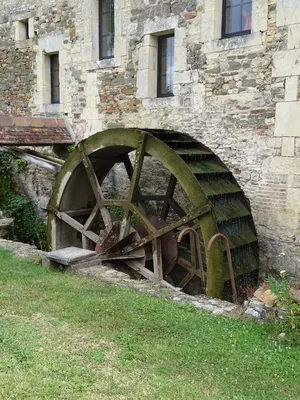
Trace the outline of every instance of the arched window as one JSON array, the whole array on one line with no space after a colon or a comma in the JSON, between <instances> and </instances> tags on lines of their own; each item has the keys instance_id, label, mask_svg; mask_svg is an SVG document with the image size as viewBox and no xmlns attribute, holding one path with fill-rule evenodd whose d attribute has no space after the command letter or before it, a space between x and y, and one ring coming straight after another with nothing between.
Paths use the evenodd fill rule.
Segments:
<instances>
[{"instance_id":1,"label":"arched window","mask_svg":"<svg viewBox=\"0 0 300 400\"><path fill-rule=\"evenodd\" d=\"M223 0L223 10L222 33L222 37L229 37L241 35L251 33L252 11L252 0Z\"/></svg>"}]
</instances>

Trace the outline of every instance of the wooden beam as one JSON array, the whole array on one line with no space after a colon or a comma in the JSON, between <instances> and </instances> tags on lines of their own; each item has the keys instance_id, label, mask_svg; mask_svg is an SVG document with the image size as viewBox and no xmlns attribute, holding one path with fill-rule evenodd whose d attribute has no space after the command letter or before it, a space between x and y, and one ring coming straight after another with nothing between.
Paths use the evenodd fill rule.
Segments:
<instances>
[{"instance_id":1,"label":"wooden beam","mask_svg":"<svg viewBox=\"0 0 300 400\"><path fill-rule=\"evenodd\" d=\"M205 206L195 209L191 212L179 220L175 222L160 229L159 229L140 240L135 244L124 249L124 254L150 242L154 239L162 236L169 232L170 232L178 228L183 225L185 225L194 220L209 212L210 212L211 209L209 205L205 205Z\"/></svg>"},{"instance_id":2,"label":"wooden beam","mask_svg":"<svg viewBox=\"0 0 300 400\"><path fill-rule=\"evenodd\" d=\"M112 226L111 217L108 210L103 206L101 202L104 198L102 191L95 172L90 159L85 152L84 145L81 141L78 145L79 153L80 151L82 161L84 166L89 180L98 205L104 222L105 226L108 231Z\"/></svg>"},{"instance_id":3,"label":"wooden beam","mask_svg":"<svg viewBox=\"0 0 300 400\"><path fill-rule=\"evenodd\" d=\"M177 201L172 198L171 197L168 201L169 204L180 217L184 217L184 216L186 213L183 209L178 203Z\"/></svg>"},{"instance_id":4,"label":"wooden beam","mask_svg":"<svg viewBox=\"0 0 300 400\"><path fill-rule=\"evenodd\" d=\"M97 243L99 239L99 236L93 232L88 230L85 230L83 225L71 217L67 214L65 212L53 209L48 210L52 212L53 212L57 217L69 225L77 231L81 233L85 236L90 239L94 242Z\"/></svg>"},{"instance_id":5,"label":"wooden beam","mask_svg":"<svg viewBox=\"0 0 300 400\"><path fill-rule=\"evenodd\" d=\"M155 279L159 281L163 279L163 272L162 257L162 253L161 242L160 238L156 238L152 241L153 261L153 266Z\"/></svg>"},{"instance_id":6,"label":"wooden beam","mask_svg":"<svg viewBox=\"0 0 300 400\"><path fill-rule=\"evenodd\" d=\"M165 200L162 209L161 214L161 218L165 220L166 219L169 212L170 206L169 200L172 198L174 193L177 182L177 180L173 174L171 174L167 190L165 197Z\"/></svg>"},{"instance_id":7,"label":"wooden beam","mask_svg":"<svg viewBox=\"0 0 300 400\"><path fill-rule=\"evenodd\" d=\"M152 233L156 232L156 228L151 224L147 216L134 204L130 204L130 206L129 206L132 213L138 220L140 225L142 225L148 233Z\"/></svg>"},{"instance_id":8,"label":"wooden beam","mask_svg":"<svg viewBox=\"0 0 300 400\"><path fill-rule=\"evenodd\" d=\"M88 230L90 227L93 221L96 216L99 209L99 208L98 204L96 204L93 209L87 220L84 225L84 229Z\"/></svg>"}]
</instances>

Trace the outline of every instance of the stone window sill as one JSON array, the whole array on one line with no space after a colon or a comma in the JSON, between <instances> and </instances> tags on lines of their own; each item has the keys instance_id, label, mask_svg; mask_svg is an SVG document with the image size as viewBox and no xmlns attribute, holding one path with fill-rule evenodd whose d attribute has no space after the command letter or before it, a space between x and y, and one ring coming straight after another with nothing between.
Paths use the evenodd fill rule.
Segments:
<instances>
[{"instance_id":1,"label":"stone window sill","mask_svg":"<svg viewBox=\"0 0 300 400\"><path fill-rule=\"evenodd\" d=\"M203 48L204 53L212 53L226 51L241 48L255 46L264 44L265 38L265 32L255 32L245 35L237 36L215 40L204 43Z\"/></svg>"},{"instance_id":2,"label":"stone window sill","mask_svg":"<svg viewBox=\"0 0 300 400\"><path fill-rule=\"evenodd\" d=\"M50 113L60 113L64 112L63 108L63 104L61 103L57 103L59 104L42 104L40 107L40 111Z\"/></svg>"},{"instance_id":3,"label":"stone window sill","mask_svg":"<svg viewBox=\"0 0 300 400\"><path fill-rule=\"evenodd\" d=\"M87 68L88 71L94 71L100 69L105 69L116 68L117 66L116 60L115 58L111 58L109 59L105 59L96 61L92 61L88 63Z\"/></svg>"},{"instance_id":4,"label":"stone window sill","mask_svg":"<svg viewBox=\"0 0 300 400\"><path fill-rule=\"evenodd\" d=\"M167 107L167 108L171 107L175 107L177 99L176 100L176 96L172 96L168 97L163 97L147 98L141 99L143 103L143 105L147 108L152 108L159 109Z\"/></svg>"}]
</instances>

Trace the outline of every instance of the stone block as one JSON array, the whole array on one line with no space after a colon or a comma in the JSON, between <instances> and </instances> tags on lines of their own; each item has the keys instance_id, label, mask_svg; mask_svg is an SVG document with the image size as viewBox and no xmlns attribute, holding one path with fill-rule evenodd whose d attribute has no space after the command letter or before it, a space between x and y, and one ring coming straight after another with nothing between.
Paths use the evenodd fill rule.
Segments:
<instances>
[{"instance_id":1,"label":"stone block","mask_svg":"<svg viewBox=\"0 0 300 400\"><path fill-rule=\"evenodd\" d=\"M274 54L273 59L272 77L282 77L286 76L287 77L291 76L300 75L300 49L294 49L296 50L291 50L278 52Z\"/></svg>"},{"instance_id":2,"label":"stone block","mask_svg":"<svg viewBox=\"0 0 300 400\"><path fill-rule=\"evenodd\" d=\"M298 25L293 25L288 27L288 35L287 48L290 49L299 49L300 47L300 24L296 24Z\"/></svg>"},{"instance_id":3,"label":"stone block","mask_svg":"<svg viewBox=\"0 0 300 400\"><path fill-rule=\"evenodd\" d=\"M7 115L0 115L0 126L12 126L14 125L12 117Z\"/></svg>"},{"instance_id":4,"label":"stone block","mask_svg":"<svg viewBox=\"0 0 300 400\"><path fill-rule=\"evenodd\" d=\"M27 117L14 117L15 126L25 127L29 126L29 122Z\"/></svg>"},{"instance_id":5,"label":"stone block","mask_svg":"<svg viewBox=\"0 0 300 400\"><path fill-rule=\"evenodd\" d=\"M269 171L270 173L281 174L295 174L299 173L300 169L300 159L295 157L285 158L287 157L273 157L270 164Z\"/></svg>"},{"instance_id":6,"label":"stone block","mask_svg":"<svg viewBox=\"0 0 300 400\"><path fill-rule=\"evenodd\" d=\"M190 73L189 71L185 71L181 72L175 71L174 74L174 84L184 84L191 83L191 78Z\"/></svg>"},{"instance_id":7,"label":"stone block","mask_svg":"<svg viewBox=\"0 0 300 400\"><path fill-rule=\"evenodd\" d=\"M52 118L44 118L44 121L45 127L57 127L57 123L56 119Z\"/></svg>"},{"instance_id":8,"label":"stone block","mask_svg":"<svg viewBox=\"0 0 300 400\"><path fill-rule=\"evenodd\" d=\"M288 77L286 78L285 89L285 101L296 101L298 96L298 77L296 76L291 76L293 77Z\"/></svg>"},{"instance_id":9,"label":"stone block","mask_svg":"<svg viewBox=\"0 0 300 400\"><path fill-rule=\"evenodd\" d=\"M284 137L283 139L282 137L282 156L285 157L293 157L295 154L295 139L293 138Z\"/></svg>"},{"instance_id":10,"label":"stone block","mask_svg":"<svg viewBox=\"0 0 300 400\"><path fill-rule=\"evenodd\" d=\"M62 249L46 253L46 257L52 261L56 262L56 263L68 266L72 264L73 263L80 261L85 260L96 254L96 252L94 251L73 247L70 247Z\"/></svg>"},{"instance_id":11,"label":"stone block","mask_svg":"<svg viewBox=\"0 0 300 400\"><path fill-rule=\"evenodd\" d=\"M300 108L300 102L282 102L276 104L275 129L274 136L299 137L300 137L300 126L299 122Z\"/></svg>"},{"instance_id":12,"label":"stone block","mask_svg":"<svg viewBox=\"0 0 300 400\"><path fill-rule=\"evenodd\" d=\"M299 0L277 0L277 6L276 25L278 26L282 26L295 24L299 23L300 19L300 4Z\"/></svg>"},{"instance_id":13,"label":"stone block","mask_svg":"<svg viewBox=\"0 0 300 400\"><path fill-rule=\"evenodd\" d=\"M174 66L176 71L186 71L187 69L187 49L183 46L175 46L174 51Z\"/></svg>"},{"instance_id":14,"label":"stone block","mask_svg":"<svg viewBox=\"0 0 300 400\"><path fill-rule=\"evenodd\" d=\"M252 22L251 31L252 33L265 31L267 30L268 18L268 2L264 0L254 0L252 3Z\"/></svg>"}]
</instances>

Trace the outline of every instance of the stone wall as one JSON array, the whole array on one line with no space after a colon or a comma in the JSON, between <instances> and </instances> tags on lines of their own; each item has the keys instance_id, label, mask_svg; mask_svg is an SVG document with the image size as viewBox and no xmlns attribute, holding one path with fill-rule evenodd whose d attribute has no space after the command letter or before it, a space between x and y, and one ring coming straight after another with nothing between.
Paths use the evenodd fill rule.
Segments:
<instances>
[{"instance_id":1,"label":"stone wall","mask_svg":"<svg viewBox=\"0 0 300 400\"><path fill-rule=\"evenodd\" d=\"M66 114L79 140L98 131L114 126L175 129L189 134L211 148L232 171L250 201L260 241L261 263L264 268L286 269L295 276L300 277L300 224L300 126L297 120L299 106L300 8L298 0L253 0L252 34L221 40L221 0L115 0L115 59L98 61L97 12L97 0L28 1L21 8L16 1L4 0L0 13L1 48L0 85L0 112L58 115ZM175 48L174 97L160 98L155 97L156 73L156 34L165 31L175 33ZM61 104L48 104L49 85L45 71L46 55L59 51L61 86ZM18 21L31 17L32 31L30 40L17 40Z\"/></svg>"}]
</instances>

